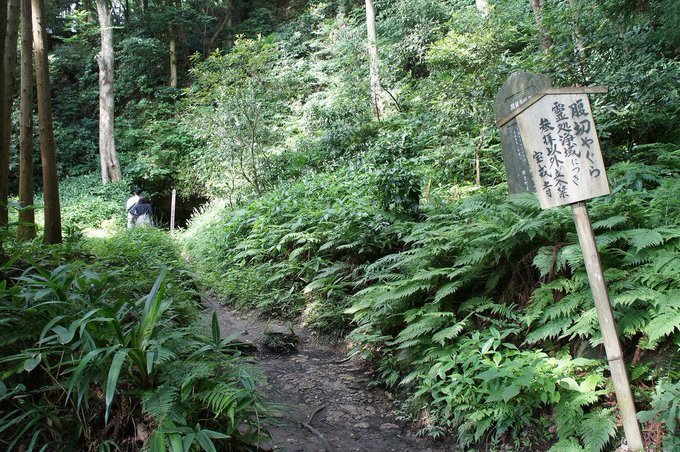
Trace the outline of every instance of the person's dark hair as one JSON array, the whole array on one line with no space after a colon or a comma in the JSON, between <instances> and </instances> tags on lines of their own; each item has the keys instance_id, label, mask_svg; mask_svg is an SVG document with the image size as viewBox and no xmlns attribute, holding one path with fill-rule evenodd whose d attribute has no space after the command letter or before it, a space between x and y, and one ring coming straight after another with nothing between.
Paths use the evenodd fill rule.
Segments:
<instances>
[{"instance_id":1,"label":"person's dark hair","mask_svg":"<svg viewBox=\"0 0 680 452\"><path fill-rule=\"evenodd\" d=\"M151 204L151 201L146 197L141 197L138 202L140 204Z\"/></svg>"},{"instance_id":2,"label":"person's dark hair","mask_svg":"<svg viewBox=\"0 0 680 452\"><path fill-rule=\"evenodd\" d=\"M133 191L134 194L139 196L142 192L142 189L140 188L135 188Z\"/></svg>"}]
</instances>

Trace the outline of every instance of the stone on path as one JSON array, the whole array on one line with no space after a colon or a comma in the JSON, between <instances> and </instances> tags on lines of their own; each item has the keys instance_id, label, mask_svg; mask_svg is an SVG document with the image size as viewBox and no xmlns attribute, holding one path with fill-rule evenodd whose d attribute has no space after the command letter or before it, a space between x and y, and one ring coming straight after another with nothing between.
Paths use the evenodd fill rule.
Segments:
<instances>
[{"instance_id":1,"label":"stone on path","mask_svg":"<svg viewBox=\"0 0 680 452\"><path fill-rule=\"evenodd\" d=\"M289 327L277 324L269 324L264 331L261 341L263 346L270 351L277 353L290 353L296 350L299 339L291 327Z\"/></svg>"}]
</instances>

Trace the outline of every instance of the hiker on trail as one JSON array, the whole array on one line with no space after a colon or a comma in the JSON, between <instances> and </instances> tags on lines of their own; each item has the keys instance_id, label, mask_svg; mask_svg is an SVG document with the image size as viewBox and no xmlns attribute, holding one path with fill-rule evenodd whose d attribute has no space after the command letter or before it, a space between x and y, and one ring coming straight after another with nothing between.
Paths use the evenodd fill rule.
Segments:
<instances>
[{"instance_id":1,"label":"hiker on trail","mask_svg":"<svg viewBox=\"0 0 680 452\"><path fill-rule=\"evenodd\" d=\"M127 228L132 228L135 224L136 218L131 212L132 208L139 202L142 191L140 188L135 188L133 191L133 195L128 199L126 203L127 215Z\"/></svg>"},{"instance_id":2,"label":"hiker on trail","mask_svg":"<svg viewBox=\"0 0 680 452\"><path fill-rule=\"evenodd\" d=\"M136 219L135 224L139 226L153 226L152 211L152 207L151 203L149 199L145 197L140 197L139 201L132 207L131 212Z\"/></svg>"}]
</instances>

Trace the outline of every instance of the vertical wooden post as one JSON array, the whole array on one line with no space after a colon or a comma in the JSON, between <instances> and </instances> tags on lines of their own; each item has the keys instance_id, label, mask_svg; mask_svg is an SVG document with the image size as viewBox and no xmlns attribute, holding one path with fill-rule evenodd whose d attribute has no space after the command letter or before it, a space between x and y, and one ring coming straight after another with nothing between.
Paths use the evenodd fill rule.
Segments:
<instances>
[{"instance_id":1,"label":"vertical wooden post","mask_svg":"<svg viewBox=\"0 0 680 452\"><path fill-rule=\"evenodd\" d=\"M571 205L579 240L583 255L603 338L604 344L625 434L629 449L633 451L643 450L643 443L631 391L628 380L621 347L617 333L602 269L593 231L585 202L581 201Z\"/></svg>"},{"instance_id":2,"label":"vertical wooden post","mask_svg":"<svg viewBox=\"0 0 680 452\"><path fill-rule=\"evenodd\" d=\"M175 218L176 196L176 190L174 189L172 190L171 203L170 226L170 230L171 232L174 230Z\"/></svg>"}]
</instances>

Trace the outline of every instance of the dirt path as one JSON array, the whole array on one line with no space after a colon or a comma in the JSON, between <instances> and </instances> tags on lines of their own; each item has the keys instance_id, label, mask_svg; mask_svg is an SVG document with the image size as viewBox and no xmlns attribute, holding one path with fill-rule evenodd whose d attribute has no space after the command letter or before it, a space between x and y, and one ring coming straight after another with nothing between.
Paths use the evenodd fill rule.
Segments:
<instances>
[{"instance_id":1,"label":"dirt path","mask_svg":"<svg viewBox=\"0 0 680 452\"><path fill-rule=\"evenodd\" d=\"M294 326L294 330L300 339L296 352L288 355L278 355L264 351L263 346L255 356L256 365L266 376L271 386L268 400L285 406L280 415L280 424L270 428L272 442L263 447L278 451L373 451L377 452L398 451L440 451L442 447L428 440L417 438L405 427L396 420L396 406L390 394L380 389L367 387L370 381L370 371L364 364L356 360L345 360L346 355L340 348L322 344L303 327ZM243 332L242 339L259 344L266 325L253 314L238 313L212 300L212 310L216 308L224 336L239 331Z\"/></svg>"}]
</instances>

